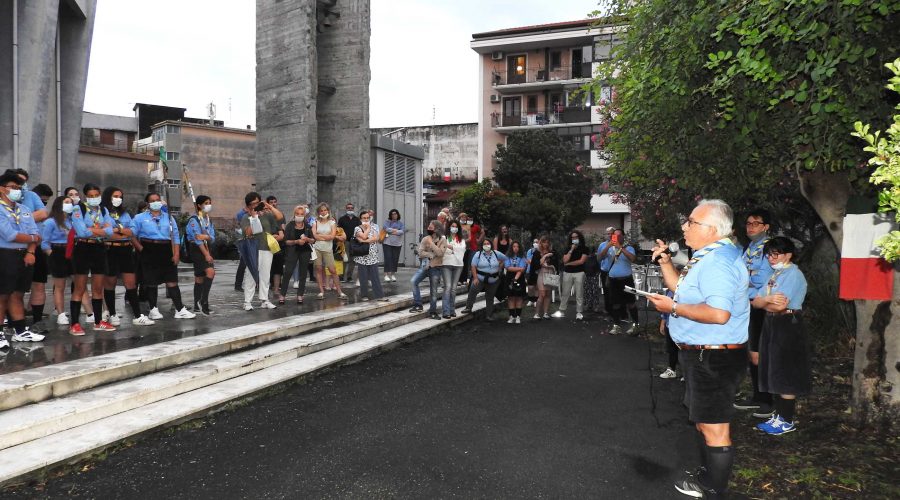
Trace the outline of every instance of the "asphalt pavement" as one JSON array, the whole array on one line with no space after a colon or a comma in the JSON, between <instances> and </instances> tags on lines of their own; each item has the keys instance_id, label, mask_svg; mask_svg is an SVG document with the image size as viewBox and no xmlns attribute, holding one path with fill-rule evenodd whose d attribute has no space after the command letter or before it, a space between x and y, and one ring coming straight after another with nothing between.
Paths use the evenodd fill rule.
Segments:
<instances>
[{"instance_id":1,"label":"asphalt pavement","mask_svg":"<svg viewBox=\"0 0 900 500\"><path fill-rule=\"evenodd\" d=\"M657 375L665 366L664 345L657 339L605 335L609 325L601 317L589 314L586 321L574 321L573 306L565 319L533 321L527 308L523 325L509 325L504 319L490 323L477 320L352 365L341 367L179 428L153 434L129 446L42 483L21 486L0 496L11 498L255 498L683 498L671 486L684 469L696 466L694 432L680 403L682 384L676 379L662 380Z\"/></svg>"}]
</instances>

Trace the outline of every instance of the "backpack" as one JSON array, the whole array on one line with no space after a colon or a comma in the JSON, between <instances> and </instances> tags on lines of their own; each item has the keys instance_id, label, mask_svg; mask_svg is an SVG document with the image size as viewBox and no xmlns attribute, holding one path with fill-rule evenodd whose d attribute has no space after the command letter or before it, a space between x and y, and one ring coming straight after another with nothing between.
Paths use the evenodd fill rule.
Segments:
<instances>
[{"instance_id":1,"label":"backpack","mask_svg":"<svg viewBox=\"0 0 900 500\"><path fill-rule=\"evenodd\" d=\"M188 263L193 263L190 246L194 244L193 241L189 241L186 230L188 225L192 219L197 219L199 225L199 219L195 216L191 216L185 225L184 229L181 233L180 244L179 258L181 262Z\"/></svg>"}]
</instances>

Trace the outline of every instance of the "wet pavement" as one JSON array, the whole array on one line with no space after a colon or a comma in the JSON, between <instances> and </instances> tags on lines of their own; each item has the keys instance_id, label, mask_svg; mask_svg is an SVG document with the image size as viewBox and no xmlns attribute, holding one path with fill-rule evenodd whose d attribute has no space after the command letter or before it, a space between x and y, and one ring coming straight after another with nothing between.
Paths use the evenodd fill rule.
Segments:
<instances>
[{"instance_id":1,"label":"wet pavement","mask_svg":"<svg viewBox=\"0 0 900 500\"><path fill-rule=\"evenodd\" d=\"M135 326L131 324L132 315L124 300L124 287L117 286L117 311L123 315L122 323L115 332L95 332L81 319L87 335L76 337L68 334L68 326L56 326L56 316L53 312L52 293L48 290L44 321L51 330L43 342L14 342L6 352L0 350L0 374L7 373L154 344L299 314L340 307L344 304L357 302L359 298L359 287L342 285L350 300L340 300L334 291L326 292L325 300L317 300L318 287L315 282L308 281L303 305L296 304L296 290L289 288L286 304L271 310L257 308L252 311L243 311L243 292L234 291L234 280L237 267L237 261L217 262L217 273L210 295L210 304L213 314L207 317L200 314L194 319L176 320L172 318L171 301L165 298L165 287L160 285L158 306L165 318L150 326ZM415 269L411 268L400 268L396 282L382 283L386 295L409 293L411 289L410 279ZM191 266L180 266L179 271L179 282L185 305L190 308L190 301L193 295L193 271ZM141 302L142 310L146 313L148 309L147 302ZM255 297L253 303L256 307L259 302ZM423 290L428 291L425 280ZM271 292L272 302L276 302Z\"/></svg>"},{"instance_id":2,"label":"wet pavement","mask_svg":"<svg viewBox=\"0 0 900 500\"><path fill-rule=\"evenodd\" d=\"M588 314L585 321L575 322L573 306L567 318L508 325L501 310L501 321L468 323L350 366L344 366L237 407L169 431L157 433L45 483L21 486L0 496L15 498L280 498L683 498L670 486L682 470L695 465L694 433L680 404L682 383L657 378L665 363L662 341L603 334L610 326L598 315Z\"/></svg>"}]
</instances>

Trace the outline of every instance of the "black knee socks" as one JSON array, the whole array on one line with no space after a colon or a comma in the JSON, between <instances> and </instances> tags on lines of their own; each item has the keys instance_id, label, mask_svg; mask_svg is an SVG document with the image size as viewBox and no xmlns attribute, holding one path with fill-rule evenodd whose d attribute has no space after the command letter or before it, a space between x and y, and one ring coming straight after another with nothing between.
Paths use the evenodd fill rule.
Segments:
<instances>
[{"instance_id":1,"label":"black knee socks","mask_svg":"<svg viewBox=\"0 0 900 500\"><path fill-rule=\"evenodd\" d=\"M195 282L193 288L193 303L197 306L201 305L203 300L204 282L199 283Z\"/></svg>"},{"instance_id":2,"label":"black knee socks","mask_svg":"<svg viewBox=\"0 0 900 500\"><path fill-rule=\"evenodd\" d=\"M13 328L16 334L19 334L23 333L26 327L26 322L24 318L17 320L8 320L9 325Z\"/></svg>"},{"instance_id":3,"label":"black knee socks","mask_svg":"<svg viewBox=\"0 0 900 500\"><path fill-rule=\"evenodd\" d=\"M722 494L728 491L728 483L731 473L734 461L734 450L733 446L722 446L720 447L704 445L704 452L707 461L706 470L700 475L699 479L702 486L713 490L718 494Z\"/></svg>"},{"instance_id":4,"label":"black knee socks","mask_svg":"<svg viewBox=\"0 0 900 500\"><path fill-rule=\"evenodd\" d=\"M104 300L107 306L108 311L111 317L112 316L116 315L115 298L115 289L104 289Z\"/></svg>"},{"instance_id":5,"label":"black knee socks","mask_svg":"<svg viewBox=\"0 0 900 500\"><path fill-rule=\"evenodd\" d=\"M44 304L37 305L33 303L31 306L32 310L33 322L37 322L41 321L43 316Z\"/></svg>"},{"instance_id":6,"label":"black knee socks","mask_svg":"<svg viewBox=\"0 0 900 500\"><path fill-rule=\"evenodd\" d=\"M126 301L129 305L132 311L134 318L137 318L141 316L141 312L140 307L137 290L135 289L126 289L125 296Z\"/></svg>"},{"instance_id":7,"label":"black knee socks","mask_svg":"<svg viewBox=\"0 0 900 500\"><path fill-rule=\"evenodd\" d=\"M157 307L158 295L158 288L155 286L145 286L144 289L147 299L147 301L151 309Z\"/></svg>"},{"instance_id":8,"label":"black knee socks","mask_svg":"<svg viewBox=\"0 0 900 500\"><path fill-rule=\"evenodd\" d=\"M201 305L208 309L209 303L209 297L213 281L213 278L205 277L203 285L203 300Z\"/></svg>"},{"instance_id":9,"label":"black knee socks","mask_svg":"<svg viewBox=\"0 0 900 500\"><path fill-rule=\"evenodd\" d=\"M760 392L759 387L759 367L749 362L749 369L753 392L753 401L761 403L772 404L773 401L771 393Z\"/></svg>"},{"instance_id":10,"label":"black knee socks","mask_svg":"<svg viewBox=\"0 0 900 500\"><path fill-rule=\"evenodd\" d=\"M793 422L795 413L796 399L786 399L779 396L774 401L776 412L785 422Z\"/></svg>"},{"instance_id":11,"label":"black knee socks","mask_svg":"<svg viewBox=\"0 0 900 500\"><path fill-rule=\"evenodd\" d=\"M169 298L171 299L177 311L180 311L183 307L182 299L181 296L180 289L177 285L171 287L167 286L167 290Z\"/></svg>"},{"instance_id":12,"label":"black knee socks","mask_svg":"<svg viewBox=\"0 0 900 500\"><path fill-rule=\"evenodd\" d=\"M94 314L94 321L95 325L100 323L102 319L103 305L103 299L93 299L93 297L91 301Z\"/></svg>"},{"instance_id":13,"label":"black knee socks","mask_svg":"<svg viewBox=\"0 0 900 500\"><path fill-rule=\"evenodd\" d=\"M70 301L70 325L74 325L79 323L80 319L81 305L81 301Z\"/></svg>"}]
</instances>

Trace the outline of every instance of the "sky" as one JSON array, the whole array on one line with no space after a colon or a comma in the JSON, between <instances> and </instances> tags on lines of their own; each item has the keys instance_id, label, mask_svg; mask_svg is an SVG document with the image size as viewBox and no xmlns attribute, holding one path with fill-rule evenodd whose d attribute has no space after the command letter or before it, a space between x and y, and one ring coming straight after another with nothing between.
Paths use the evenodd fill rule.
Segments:
<instances>
[{"instance_id":1,"label":"sky","mask_svg":"<svg viewBox=\"0 0 900 500\"><path fill-rule=\"evenodd\" d=\"M187 108L186 116L206 118L210 102L216 106L216 117L230 127L255 126L255 0L98 0L84 109L90 112L132 117L135 102ZM371 0L371 37L370 128L477 122L478 90L478 55L468 47L473 33L507 28L581 19L597 7L597 0Z\"/></svg>"}]
</instances>

